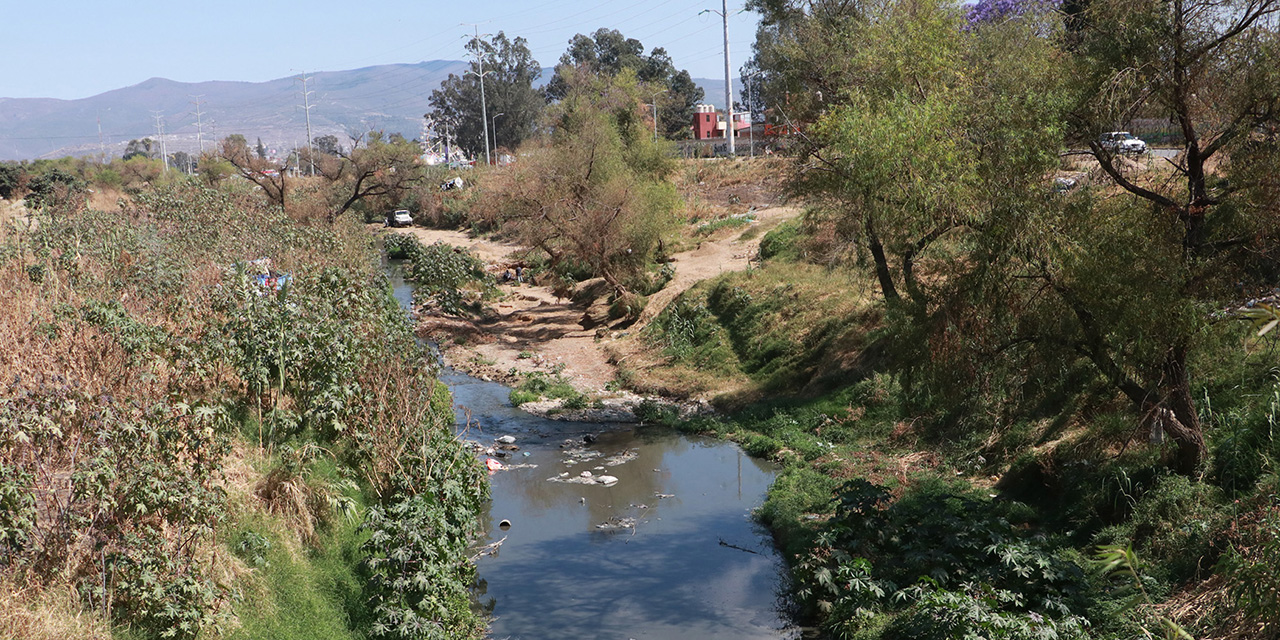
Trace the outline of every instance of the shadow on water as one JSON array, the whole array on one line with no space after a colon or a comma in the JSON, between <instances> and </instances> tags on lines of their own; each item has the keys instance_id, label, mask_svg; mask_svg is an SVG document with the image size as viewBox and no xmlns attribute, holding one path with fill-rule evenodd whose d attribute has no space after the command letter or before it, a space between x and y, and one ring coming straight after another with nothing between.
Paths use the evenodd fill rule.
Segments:
<instances>
[{"instance_id":1,"label":"shadow on water","mask_svg":"<svg viewBox=\"0 0 1280 640\"><path fill-rule=\"evenodd\" d=\"M760 504L777 471L771 464L751 458L730 442L687 436L663 428L564 422L535 417L509 405L509 388L444 367L440 378L452 389L461 437L489 446L499 436L514 435L518 449L502 460L506 468L491 475L492 499L482 517L488 534L479 544L503 541L496 554L477 560L478 580L475 593L479 606L492 613L491 635L498 639L629 638L779 639L800 637L785 615L782 584L784 569L767 533L751 519L750 511ZM388 270L398 299L407 304L412 294L393 263ZM613 485L573 483L585 473L617 477ZM505 519L512 525L504 531L497 524Z\"/></svg>"}]
</instances>

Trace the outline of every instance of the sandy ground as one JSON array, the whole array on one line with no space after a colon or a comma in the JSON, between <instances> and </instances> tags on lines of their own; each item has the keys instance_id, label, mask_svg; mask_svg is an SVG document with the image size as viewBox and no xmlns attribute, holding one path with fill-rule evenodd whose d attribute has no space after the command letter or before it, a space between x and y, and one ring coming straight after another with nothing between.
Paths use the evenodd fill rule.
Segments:
<instances>
[{"instance_id":1,"label":"sandy ground","mask_svg":"<svg viewBox=\"0 0 1280 640\"><path fill-rule=\"evenodd\" d=\"M4 238L10 231L11 226L24 226L25 222L24 218L27 212L23 201L11 201L0 198L0 238Z\"/></svg>"},{"instance_id":2,"label":"sandy ground","mask_svg":"<svg viewBox=\"0 0 1280 640\"><path fill-rule=\"evenodd\" d=\"M464 334L465 344L448 348L445 359L454 366L489 379L513 380L513 373L562 370L563 375L581 391L597 396L621 395L606 391L606 386L615 378L615 369L605 352L611 344L615 352L629 352L635 348L633 337L681 293L701 281L724 272L745 270L757 255L760 238L776 225L799 214L799 208L776 207L756 211L754 222L697 244L693 249L672 255L675 275L664 289L652 295L639 321L624 330L582 323L588 308L555 296L549 288L526 283L502 286L507 295L493 306L497 316L474 324L424 316L419 331ZM393 231L412 234L427 245L439 241L470 249L500 272L523 247L471 236L460 231L413 228ZM749 240L738 239L748 229L755 230Z\"/></svg>"}]
</instances>

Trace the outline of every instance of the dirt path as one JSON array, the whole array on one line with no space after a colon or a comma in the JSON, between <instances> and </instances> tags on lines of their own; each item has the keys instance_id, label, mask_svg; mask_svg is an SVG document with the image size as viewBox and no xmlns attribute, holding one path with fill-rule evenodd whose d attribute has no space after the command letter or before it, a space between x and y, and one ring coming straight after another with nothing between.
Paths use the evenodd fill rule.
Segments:
<instances>
[{"instance_id":1,"label":"dirt path","mask_svg":"<svg viewBox=\"0 0 1280 640\"><path fill-rule=\"evenodd\" d=\"M799 213L798 209L790 207L777 207L756 211L754 222L722 239L702 242L694 249L672 255L676 271L675 276L662 290L652 295L635 328L641 328L655 317L682 293L700 281L717 276L722 273L747 270L750 261L757 256L760 241L763 236L783 221L796 217ZM754 236L749 240L738 239L748 228L756 230Z\"/></svg>"},{"instance_id":2,"label":"dirt path","mask_svg":"<svg viewBox=\"0 0 1280 640\"><path fill-rule=\"evenodd\" d=\"M465 343L446 350L446 360L453 366L490 379L511 380L513 370L518 373L560 371L578 390L600 396L615 376L614 366L609 363L604 346L618 340L619 332L583 325L584 307L555 296L548 287L520 283L502 286L508 295L494 306L497 316L469 326ZM758 250L759 241L767 231L800 213L797 208L777 207L757 211L753 222L721 237L700 242L694 249L672 255L675 277L660 291L652 295L639 321L624 332L632 336L684 291L701 281L725 272L746 270ZM395 231L412 234L427 245L438 241L470 249L498 271L523 247L470 236L458 231L414 228ZM420 330L450 332L457 329L457 322L426 317ZM739 239L749 229L754 230L749 240Z\"/></svg>"}]
</instances>

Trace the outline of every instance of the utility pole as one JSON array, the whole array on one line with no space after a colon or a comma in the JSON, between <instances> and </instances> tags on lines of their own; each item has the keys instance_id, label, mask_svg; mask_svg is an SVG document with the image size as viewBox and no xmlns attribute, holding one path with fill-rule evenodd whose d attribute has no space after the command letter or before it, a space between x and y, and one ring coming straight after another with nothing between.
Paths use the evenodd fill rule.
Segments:
<instances>
[{"instance_id":1,"label":"utility pole","mask_svg":"<svg viewBox=\"0 0 1280 640\"><path fill-rule=\"evenodd\" d=\"M657 96L668 92L667 88L654 93L653 101L651 105L653 110L653 140L656 142L658 138L658 126L657 103Z\"/></svg>"},{"instance_id":2,"label":"utility pole","mask_svg":"<svg viewBox=\"0 0 1280 640\"><path fill-rule=\"evenodd\" d=\"M657 140L657 112L656 95L654 101L650 106L652 107L653 123L653 141L656 142Z\"/></svg>"},{"instance_id":3,"label":"utility pole","mask_svg":"<svg viewBox=\"0 0 1280 640\"><path fill-rule=\"evenodd\" d=\"M307 142L310 168L309 172L311 176L315 176L314 155L312 144L312 133L310 117L310 109L313 105L309 104L309 96L312 92L307 90L307 83L309 79L303 71L300 75L302 86L302 94L304 101L304 110L306 118L306 122Z\"/></svg>"},{"instance_id":4,"label":"utility pole","mask_svg":"<svg viewBox=\"0 0 1280 640\"><path fill-rule=\"evenodd\" d=\"M100 158L99 160L100 164L105 164L105 147L101 124L100 111L97 114L97 126L100 148Z\"/></svg>"},{"instance_id":5,"label":"utility pole","mask_svg":"<svg viewBox=\"0 0 1280 640\"><path fill-rule=\"evenodd\" d=\"M157 135L159 139L161 147L161 153L165 173L169 170L164 134L163 111L152 111L154 117L156 121Z\"/></svg>"},{"instance_id":6,"label":"utility pole","mask_svg":"<svg viewBox=\"0 0 1280 640\"><path fill-rule=\"evenodd\" d=\"M505 115L504 111L494 115L491 119L493 123L493 130L494 134L493 147L494 153L496 156L497 140L497 134L496 121L498 117Z\"/></svg>"},{"instance_id":7,"label":"utility pole","mask_svg":"<svg viewBox=\"0 0 1280 640\"><path fill-rule=\"evenodd\" d=\"M193 98L196 109L195 114L197 119L196 123L199 151L202 155L204 153L202 127L202 118L201 103L200 98L204 96L202 95L189 95L189 97Z\"/></svg>"},{"instance_id":8,"label":"utility pole","mask_svg":"<svg viewBox=\"0 0 1280 640\"><path fill-rule=\"evenodd\" d=\"M722 8L719 12L710 8L699 13L713 13L722 17L723 22L725 67L726 137L729 157L734 157L736 153L734 139L735 135L733 119L733 109L731 75L728 18L727 0L722 0Z\"/></svg>"},{"instance_id":9,"label":"utility pole","mask_svg":"<svg viewBox=\"0 0 1280 640\"><path fill-rule=\"evenodd\" d=\"M483 68L483 58L480 52L480 35L478 31L478 23L470 23L475 29L475 36L476 50L475 54L479 72L478 74L469 70L467 71L479 77L482 106L482 124L484 137L483 144L485 154L486 166L490 164L489 143L489 131L485 93L484 86L484 79L485 72ZM461 23L465 25L469 23Z\"/></svg>"}]
</instances>

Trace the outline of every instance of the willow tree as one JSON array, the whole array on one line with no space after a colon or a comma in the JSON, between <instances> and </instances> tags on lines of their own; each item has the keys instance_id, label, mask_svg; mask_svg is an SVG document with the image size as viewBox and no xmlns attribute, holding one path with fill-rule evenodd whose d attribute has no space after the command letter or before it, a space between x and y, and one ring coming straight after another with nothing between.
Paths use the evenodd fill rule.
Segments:
<instances>
[{"instance_id":1,"label":"willow tree","mask_svg":"<svg viewBox=\"0 0 1280 640\"><path fill-rule=\"evenodd\" d=\"M1083 208L1090 222L1072 221L1089 248L1043 270L1042 280L1056 292L1073 321L1073 346L1132 402L1153 429L1165 431L1177 445L1175 469L1191 474L1206 455L1188 360L1209 321L1208 310L1243 293L1274 286L1277 210L1275 196L1261 190L1279 159L1274 131L1280 119L1280 2L1273 0L1093 0L1068 18L1073 31L1065 43L1072 53L1071 75L1081 79L1072 122L1078 138L1086 140L1106 179L1094 191L1091 206ZM1179 155L1143 172L1097 144L1097 134L1137 118L1168 119Z\"/></svg>"},{"instance_id":2,"label":"willow tree","mask_svg":"<svg viewBox=\"0 0 1280 640\"><path fill-rule=\"evenodd\" d=\"M1000 392L1010 396L1056 385L1058 392L1089 379L1133 407L1140 426L1174 443L1168 464L1182 474L1195 474L1207 453L1196 401L1194 357L1211 330L1212 309L1231 304L1241 293L1275 285L1278 217L1274 190L1268 191L1265 168L1280 159L1274 137L1278 100L1276 7L1269 1L1220 2L1095 0L1065 15L1046 11L995 15L974 10L970 31L995 54L990 62L1026 60L1030 47L1009 48L1001 40L1014 23L1036 24L1036 15L1046 16L1035 30L1057 50L1049 58L1069 97L1059 116L1063 145L1088 148L1098 164L1097 180L1063 195L1051 193L1048 174L1021 176L1022 187L986 191L982 200L1002 204L984 224L967 262L972 268L950 279L947 305L933 331L938 344L957 347L934 356L957 371L967 367L1004 383ZM1098 135L1139 117L1172 121L1179 152L1172 160L1118 158L1096 143ZM989 376L995 365L1003 365L1006 377ZM984 109L990 113L1004 109L993 104Z\"/></svg>"},{"instance_id":3,"label":"willow tree","mask_svg":"<svg viewBox=\"0 0 1280 640\"><path fill-rule=\"evenodd\" d=\"M929 0L865 3L826 39L855 53L831 65L830 74L847 86L817 109L796 186L816 198L854 255L868 256L889 308L904 309L920 365L957 403L1011 403L1027 389L1079 385L1082 370L1132 404L1143 425L1169 435L1175 444L1171 467L1192 474L1204 459L1205 450L1188 364L1213 307L1275 275L1277 212L1272 168L1276 160L1277 40L1273 2L1094 1L1066 16L1047 2L981 2L971 9ZM1091 145L1103 179L1064 195L1050 188L1059 152L1138 116L1171 118L1183 150L1173 161L1133 162Z\"/></svg>"},{"instance_id":4,"label":"willow tree","mask_svg":"<svg viewBox=\"0 0 1280 640\"><path fill-rule=\"evenodd\" d=\"M424 179L418 144L407 140L399 133L384 137L381 131L371 131L363 146L355 146L350 153L323 157L317 163L318 170L328 182L329 219L330 223L361 201L379 201L385 206L394 206L403 194Z\"/></svg>"},{"instance_id":5,"label":"willow tree","mask_svg":"<svg viewBox=\"0 0 1280 640\"><path fill-rule=\"evenodd\" d=\"M581 265L607 282L618 295L630 294L654 259L662 237L674 223L678 199L673 187L666 179L673 166L663 147L653 142L643 105L648 88L628 70L615 77L579 72L570 66L556 70L567 86L562 100L550 107L544 126L550 133L525 146L497 199L501 224L525 244L545 252L553 269L567 261Z\"/></svg>"}]
</instances>

